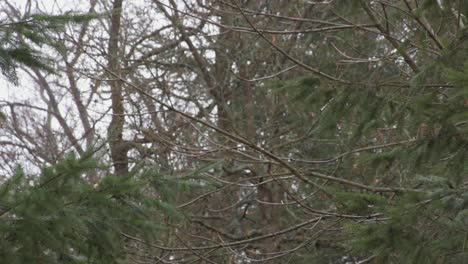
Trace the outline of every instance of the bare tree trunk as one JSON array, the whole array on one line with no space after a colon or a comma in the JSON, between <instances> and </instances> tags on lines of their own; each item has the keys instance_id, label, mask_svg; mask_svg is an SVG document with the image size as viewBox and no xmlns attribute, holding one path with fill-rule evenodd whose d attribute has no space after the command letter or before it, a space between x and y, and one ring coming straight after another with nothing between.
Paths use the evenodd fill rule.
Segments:
<instances>
[{"instance_id":1,"label":"bare tree trunk","mask_svg":"<svg viewBox=\"0 0 468 264\"><path fill-rule=\"evenodd\" d=\"M108 128L108 132L110 149L115 172L116 175L122 175L128 173L128 147L123 138L123 130L125 119L124 115L123 94L123 86L121 80L110 80L109 84L111 88L112 112L112 117L111 122ZM120 76L121 72L121 69L119 57L119 38L121 22L122 4L123 0L115 0L113 4L111 19L111 25L109 35L110 36L108 48L108 67L110 71ZM110 78L115 79L112 75Z\"/></svg>"}]
</instances>

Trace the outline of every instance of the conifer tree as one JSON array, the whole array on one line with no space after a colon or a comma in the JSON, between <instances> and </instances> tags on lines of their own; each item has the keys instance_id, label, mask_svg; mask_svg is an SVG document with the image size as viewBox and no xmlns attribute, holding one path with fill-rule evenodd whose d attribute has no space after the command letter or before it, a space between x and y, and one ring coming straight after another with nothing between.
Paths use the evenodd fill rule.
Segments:
<instances>
[{"instance_id":1,"label":"conifer tree","mask_svg":"<svg viewBox=\"0 0 468 264\"><path fill-rule=\"evenodd\" d=\"M346 1L155 1L125 9L125 1L114 1L115 13L101 24L114 24L113 31L90 30L82 41L100 39L87 46L87 59L83 65L95 67L88 76L94 78L92 87L63 90L65 94L98 94L101 101L112 90L118 106L112 117L118 121L118 140L111 139L117 157L98 161L123 168L119 177L107 175L96 185L88 184L81 176L88 170L97 170L97 164L88 157L69 157L55 166L44 168L40 177L25 176L21 169L3 187L0 197L4 209L0 216L0 227L5 235L1 252L10 263L43 260L47 262L120 262L313 263L466 263L468 202L467 183L467 117L468 49L466 41L468 5L463 1ZM37 44L54 44L47 41L34 43L17 30L15 34L30 46L32 57L38 63L24 62L11 55L9 61L53 71L52 65L32 51ZM32 22L48 30L64 19L38 16ZM165 18L155 22L148 10ZM161 177L154 165L173 178ZM114 41L106 54L107 36ZM103 127L109 125L98 118L92 120ZM113 60L107 68L99 61ZM106 37L95 38L96 31ZM105 84L114 83L114 90Z\"/></svg>"},{"instance_id":2,"label":"conifer tree","mask_svg":"<svg viewBox=\"0 0 468 264\"><path fill-rule=\"evenodd\" d=\"M45 46L55 46L54 41L51 37L51 33L63 31L64 25L72 23L81 23L88 21L97 17L97 15L85 15L69 13L60 15L35 14L16 20L4 19L0 21L0 68L4 76L12 83L17 84L18 78L16 68L20 65L36 68L51 73L55 73L54 66L51 60L39 50Z\"/></svg>"},{"instance_id":3,"label":"conifer tree","mask_svg":"<svg viewBox=\"0 0 468 264\"><path fill-rule=\"evenodd\" d=\"M376 4L365 1L353 1L352 8L342 3L335 6L349 19L353 16L347 11L362 14L360 18L354 16L354 22L366 17L376 24L384 38L354 39L356 53L365 54L373 49L392 49L401 59L394 64L381 60L379 65L362 68L357 59L340 74L345 81L341 84L327 82L316 76L304 76L281 82L272 82L271 87L281 94L286 94L290 99L288 106L299 111L318 113L315 122L310 125L310 135L329 139L337 144L326 143L323 147L316 146L310 155L320 157L327 156L335 158L317 160L317 164L323 163L338 166L329 170L341 176L325 189L331 199L321 205L327 208L333 208L346 219L346 215L362 219L343 224L344 232L329 240L334 242L335 252L323 247L310 255L311 258L325 256L324 261L338 251L337 258L348 256L341 261L355 261L364 260L371 263L463 263L467 261L466 240L468 193L466 186L468 171L468 141L467 67L468 53L466 38L466 4L456 5L450 1L426 1L420 6L412 1L401 1L399 9L389 3ZM389 38L390 28L397 32L400 25L404 38L419 48L410 56L405 52L409 49L404 42L397 43L394 38ZM332 50L339 50L339 56L347 56L339 44L358 32L341 33ZM404 29L408 24L410 29L423 27L427 35L414 34ZM307 167L311 176L320 174L326 167L317 168ZM435 33L431 27L438 22L444 27ZM382 9L386 16L378 14ZM402 15L401 10L410 10ZM334 56L332 51L327 56Z\"/></svg>"},{"instance_id":4,"label":"conifer tree","mask_svg":"<svg viewBox=\"0 0 468 264\"><path fill-rule=\"evenodd\" d=\"M16 173L2 185L0 191L1 210L0 215L0 228L2 235L0 246L0 259L5 263L129 263L140 250L132 249L132 243L125 237L137 237L149 243L156 241L164 232L166 220L173 221L184 218L166 201L167 194L161 190L178 188L176 183L163 177L154 171L146 169L143 173L121 176L107 175L95 186L87 182L84 176L88 172L99 169L100 165L89 156L78 159L70 154L67 159L54 166L44 168L39 176L26 175L19 166ZM155 195L160 198L155 200Z\"/></svg>"}]
</instances>

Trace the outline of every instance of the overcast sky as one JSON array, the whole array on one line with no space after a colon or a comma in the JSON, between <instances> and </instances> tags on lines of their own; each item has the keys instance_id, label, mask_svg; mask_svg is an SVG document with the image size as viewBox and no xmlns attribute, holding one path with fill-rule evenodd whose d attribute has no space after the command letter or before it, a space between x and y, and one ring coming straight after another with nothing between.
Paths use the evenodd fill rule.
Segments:
<instances>
[{"instance_id":1,"label":"overcast sky","mask_svg":"<svg viewBox=\"0 0 468 264\"><path fill-rule=\"evenodd\" d=\"M19 81L20 81L18 86L14 86L14 85L6 81L5 76L0 76L0 100L6 100L10 101L17 100L28 100L32 99L36 96L35 89L31 88L32 83L28 81L28 77L19 70L18 73ZM86 10L89 6L89 0L38 0L40 10L52 13L58 13L66 11L79 11ZM26 4L29 0L9 0L9 3L16 6L21 10L24 10ZM36 8L35 4L33 4L32 10L35 10Z\"/></svg>"}]
</instances>

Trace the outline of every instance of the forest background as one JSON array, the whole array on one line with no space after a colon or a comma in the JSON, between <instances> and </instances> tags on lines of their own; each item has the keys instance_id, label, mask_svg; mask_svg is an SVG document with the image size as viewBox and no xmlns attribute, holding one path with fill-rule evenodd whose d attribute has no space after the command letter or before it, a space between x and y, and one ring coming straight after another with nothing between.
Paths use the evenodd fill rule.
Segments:
<instances>
[{"instance_id":1,"label":"forest background","mask_svg":"<svg viewBox=\"0 0 468 264\"><path fill-rule=\"evenodd\" d=\"M7 263L463 263L467 261L468 215L467 164L468 122L468 3L462 0L329 0L325 1L173 0L78 0L68 3L6 0L0 3L0 66L4 80L0 103L0 235L0 261Z\"/></svg>"}]
</instances>

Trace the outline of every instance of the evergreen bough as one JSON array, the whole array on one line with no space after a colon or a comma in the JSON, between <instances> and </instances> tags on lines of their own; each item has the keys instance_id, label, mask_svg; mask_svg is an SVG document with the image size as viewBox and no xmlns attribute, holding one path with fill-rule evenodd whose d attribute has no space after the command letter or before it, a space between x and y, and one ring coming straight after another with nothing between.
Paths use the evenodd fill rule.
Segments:
<instances>
[{"instance_id":1,"label":"evergreen bough","mask_svg":"<svg viewBox=\"0 0 468 264\"><path fill-rule=\"evenodd\" d=\"M171 182L149 169L143 173L124 176L107 175L96 185L92 185L85 179L85 175L98 169L98 163L89 157L79 158L69 155L67 159L54 166L44 168L39 177L28 177L19 166L15 175L0 187L0 198L2 209L0 213L0 232L3 236L0 240L0 259L6 263L125 263L129 252L127 246L132 243L124 239L124 234L139 238L145 241L155 241L164 229L163 221L170 219L182 219L182 215L166 201L162 201L164 194L158 191L162 189L170 189Z\"/></svg>"},{"instance_id":2,"label":"evergreen bough","mask_svg":"<svg viewBox=\"0 0 468 264\"><path fill-rule=\"evenodd\" d=\"M0 71L11 83L18 84L17 67L22 65L45 71L49 73L56 73L50 59L41 52L40 48L45 45L56 46L52 36L54 32L62 32L65 25L72 23L85 23L99 16L97 15L66 13L61 15L35 14L28 16L16 21L6 20L0 20Z\"/></svg>"}]
</instances>

